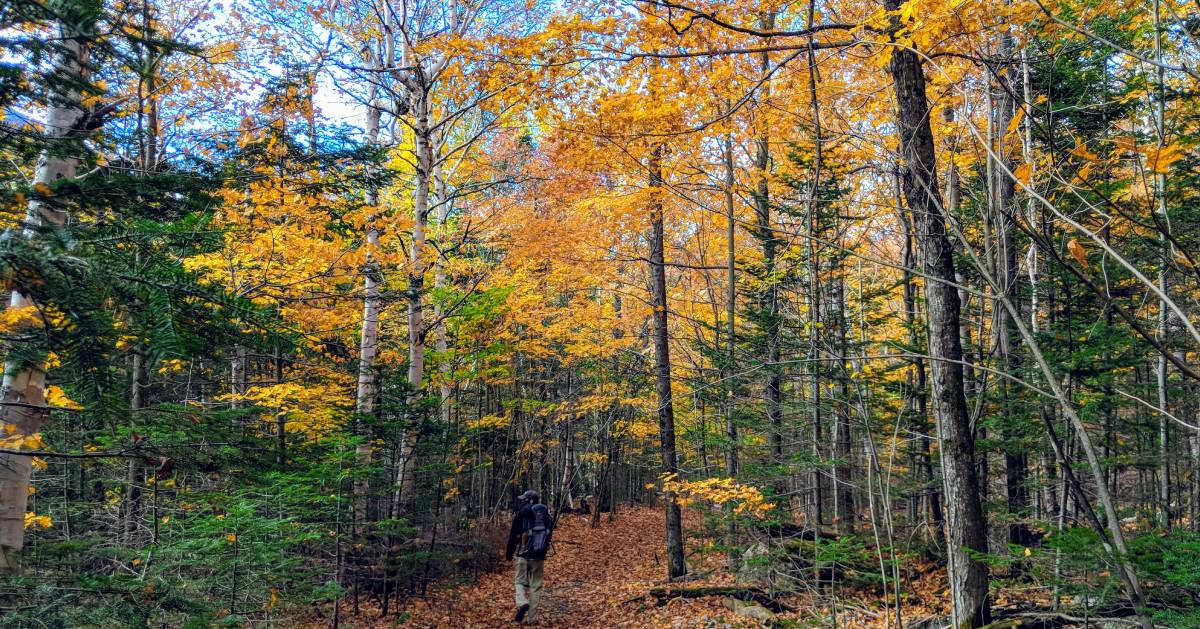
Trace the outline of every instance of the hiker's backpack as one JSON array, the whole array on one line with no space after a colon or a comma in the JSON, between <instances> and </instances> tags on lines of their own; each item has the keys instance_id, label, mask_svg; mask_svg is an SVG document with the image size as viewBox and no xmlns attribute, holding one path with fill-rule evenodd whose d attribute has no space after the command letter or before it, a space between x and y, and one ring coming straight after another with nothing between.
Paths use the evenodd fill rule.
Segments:
<instances>
[{"instance_id":1,"label":"hiker's backpack","mask_svg":"<svg viewBox=\"0 0 1200 629\"><path fill-rule=\"evenodd\" d=\"M531 508L531 524L527 530L527 540L524 553L520 555L527 559L544 560L549 549L552 530L552 525L549 511L544 504L533 504Z\"/></svg>"}]
</instances>

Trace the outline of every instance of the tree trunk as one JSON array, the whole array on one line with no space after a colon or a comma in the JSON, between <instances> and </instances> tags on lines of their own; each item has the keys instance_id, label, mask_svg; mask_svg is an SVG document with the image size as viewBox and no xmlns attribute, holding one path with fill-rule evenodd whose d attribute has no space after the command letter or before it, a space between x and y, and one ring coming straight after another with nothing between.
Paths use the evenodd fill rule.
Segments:
<instances>
[{"instance_id":1,"label":"tree trunk","mask_svg":"<svg viewBox=\"0 0 1200 629\"><path fill-rule=\"evenodd\" d=\"M932 385L948 510L949 563L955 627L976 627L989 623L988 566L972 554L987 552L986 528L975 464L974 442L965 395L962 364L963 350L960 340L960 300L956 289L953 253L946 229L936 172L936 162L921 58L913 51L899 46L894 50L890 65L896 99L898 127L903 168L902 187L907 204L913 213L926 281L929 352L931 357ZM894 11L900 7L898 0L886 0L887 9Z\"/></svg>"},{"instance_id":2,"label":"tree trunk","mask_svg":"<svg viewBox=\"0 0 1200 629\"><path fill-rule=\"evenodd\" d=\"M372 454L369 436L364 428L365 419L374 414L376 394L376 362L378 347L380 300L379 288L381 270L377 259L380 237L378 226L379 192L374 184L370 184L365 194L368 215L366 221L365 253L362 271L364 286L357 387L356 392L356 412L360 442L356 447L356 460L359 466L370 465ZM377 89L373 84L368 98L366 122L366 140L369 145L378 146L381 112L377 97ZM367 495L370 485L364 476L354 480L355 516L358 522L365 522L367 515Z\"/></svg>"},{"instance_id":3,"label":"tree trunk","mask_svg":"<svg viewBox=\"0 0 1200 629\"><path fill-rule=\"evenodd\" d=\"M450 424L451 370L451 362L448 355L448 342L445 322L443 320L443 306L437 303L434 314L437 324L435 336L435 344L439 360L439 405L441 421L446 425ZM434 167L434 200L437 218L437 227L444 239L447 235L450 200L447 193L447 185L442 173L442 169L439 165ZM434 281L435 291L442 289L448 282L444 256L440 252L435 261Z\"/></svg>"},{"instance_id":4,"label":"tree trunk","mask_svg":"<svg viewBox=\"0 0 1200 629\"><path fill-rule=\"evenodd\" d=\"M414 144L416 168L416 181L413 195L414 213L408 275L408 326L409 360L407 379L409 387L406 409L409 417L400 437L400 454L395 485L394 502L397 509L402 509L411 499L414 484L413 471L415 465L414 450L420 434L419 427L413 424L414 408L418 402L423 384L425 367L426 324L424 314L424 290L426 233L428 221L431 184L435 164L430 123L430 105L428 93L419 90L412 100Z\"/></svg>"},{"instance_id":5,"label":"tree trunk","mask_svg":"<svg viewBox=\"0 0 1200 629\"><path fill-rule=\"evenodd\" d=\"M924 360L921 356L925 347L923 330L918 318L916 294L917 290L911 269L917 268L917 263L912 222L906 211L902 210L897 214L905 232L903 252L903 302L905 306L905 319L910 349L916 354L910 361L911 366L909 384L906 390L908 407L914 416L913 423L914 429L920 436L916 456L922 481L921 490L932 524L933 538L942 546L944 542L944 519L940 497L933 471L931 445L931 427L928 421L927 373Z\"/></svg>"},{"instance_id":6,"label":"tree trunk","mask_svg":"<svg viewBox=\"0 0 1200 629\"><path fill-rule=\"evenodd\" d=\"M759 137L755 140L756 152L754 165L757 175L757 180L754 195L756 217L762 248L765 289L760 298L763 311L766 352L765 411L771 430L771 441L772 463L777 466L784 466L782 411L782 376L779 364L781 355L778 292L777 280L774 276L776 261L777 238L772 221L769 180L771 167L770 140L768 132L769 121L764 117L759 122ZM760 15L759 26L766 31L774 27L775 17L774 12L765 12ZM769 75L771 64L769 53L763 52L761 56L761 74L765 77ZM763 102L770 98L769 83L765 83L761 89ZM779 489L786 487L786 478L777 483ZM759 107L759 113L765 112L767 107Z\"/></svg>"},{"instance_id":7,"label":"tree trunk","mask_svg":"<svg viewBox=\"0 0 1200 629\"><path fill-rule=\"evenodd\" d=\"M1159 457L1161 468L1159 475L1159 518L1162 526L1169 531L1172 524L1170 505L1170 476L1168 400L1168 370L1166 353L1160 353L1156 371L1159 408ZM1156 71L1156 104L1154 113L1157 141L1157 147L1161 150L1166 141L1165 116L1165 72L1162 66L1162 53L1160 19L1160 1L1155 0L1153 7L1155 27L1154 51L1158 64ZM1155 176L1156 211L1164 225L1171 225L1166 203L1166 175L1158 172ZM1160 299L1158 310L1158 339L1165 346L1170 325L1170 317L1166 303ZM1165 262L1161 268L1158 277L1159 291L1166 295L1167 286ZM1162 237L1163 260L1173 260L1172 246Z\"/></svg>"},{"instance_id":8,"label":"tree trunk","mask_svg":"<svg viewBox=\"0 0 1200 629\"><path fill-rule=\"evenodd\" d=\"M566 508L572 510L575 506L572 495L575 473L575 467L574 463L575 455L573 435L573 418L569 418L564 422L563 431L563 441L564 445L563 458L563 468L562 479L555 499L556 511Z\"/></svg>"},{"instance_id":9,"label":"tree trunk","mask_svg":"<svg viewBox=\"0 0 1200 629\"><path fill-rule=\"evenodd\" d=\"M1017 68L1008 61L1012 54L1013 44L1011 37L1006 35L1002 37L999 55L1003 63L995 65L994 72L996 82L995 145L989 159L997 164L991 169L993 176L990 195L994 198L997 222L995 266L1001 293L1015 303L1018 278L1017 250L1014 235L1016 227L1015 180L1008 174L1014 168L1008 130L1016 110L1014 75ZM1027 486L1028 463L1024 445L1021 441L1021 431L1013 428L1023 420L1014 416L1013 388L1007 378L998 380L1005 420L1003 430L1006 499L1009 519L1008 530L1008 543L1023 547L1031 546L1032 539L1028 526L1023 520L1028 517L1029 493ZM1003 372L1011 374L1020 372L1020 361L1017 352L1017 337L1012 331L1012 318L1003 307L997 306L995 310L995 343Z\"/></svg>"},{"instance_id":10,"label":"tree trunk","mask_svg":"<svg viewBox=\"0 0 1200 629\"><path fill-rule=\"evenodd\" d=\"M830 302L834 309L831 318L837 327L836 350L838 354L836 363L838 371L837 391L838 397L835 415L834 456L837 461L833 470L835 489L834 493L836 514L835 519L839 532L844 532L841 525L846 525L846 530L853 531L856 520L852 476L851 423L851 394L849 384L849 372L846 357L848 348L845 309L845 297L844 280L841 274L841 268L836 268L838 275L833 281L833 288Z\"/></svg>"},{"instance_id":11,"label":"tree trunk","mask_svg":"<svg viewBox=\"0 0 1200 629\"><path fill-rule=\"evenodd\" d=\"M80 102L79 84L89 79L87 64L88 45L72 23L65 21L59 26L60 46L55 62L56 70L65 77L53 83L64 91L49 100L54 104L47 113L46 123L47 141L52 144L64 143L86 114ZM32 469L32 459L28 456L0 454L0 574L16 574L20 572L20 552L23 547L24 526ZM47 417L45 410L45 369L43 365L17 370L16 364L6 363L0 397L5 404L0 410L3 423L13 429L9 437L31 437L38 433ZM47 149L39 160L32 183L50 186L61 179L74 179L79 161L69 156L73 151L59 152ZM66 213L36 199L29 201L23 238L34 238L36 228L42 225L63 225L67 219ZM14 289L10 297L9 310L34 306L26 295Z\"/></svg>"},{"instance_id":12,"label":"tree trunk","mask_svg":"<svg viewBox=\"0 0 1200 629\"><path fill-rule=\"evenodd\" d=\"M726 437L728 441L725 462L725 475L732 480L737 478L739 460L738 427L736 421L736 401L733 377L735 370L736 324L736 223L734 191L735 171L732 134L727 134L724 145L725 185L725 201L727 217L726 252L727 277L726 332L725 364L721 374L724 383L725 399L724 408ZM736 547L736 522L730 505L726 512L727 519L726 542L728 550L727 563L731 571L737 570L740 557Z\"/></svg>"},{"instance_id":13,"label":"tree trunk","mask_svg":"<svg viewBox=\"0 0 1200 629\"><path fill-rule=\"evenodd\" d=\"M665 272L665 241L662 193L663 179L661 161L662 149L661 145L654 148L649 162L649 184L653 190L654 199L650 208L651 229L649 235L651 300L653 312L656 385L662 466L662 473L673 478L678 472L676 453L669 346L668 309ZM680 507L672 492L665 492L664 499L666 513L668 576L673 579L687 573L684 555Z\"/></svg>"},{"instance_id":14,"label":"tree trunk","mask_svg":"<svg viewBox=\"0 0 1200 629\"><path fill-rule=\"evenodd\" d=\"M137 528L137 519L140 503L141 491L140 487L141 459L129 458L126 462L126 484L122 510L122 538L126 545L133 546ZM137 421L137 412L142 406L142 382L144 378L144 358L140 352L136 351L131 358L129 407L130 411L130 429L135 429Z\"/></svg>"}]
</instances>

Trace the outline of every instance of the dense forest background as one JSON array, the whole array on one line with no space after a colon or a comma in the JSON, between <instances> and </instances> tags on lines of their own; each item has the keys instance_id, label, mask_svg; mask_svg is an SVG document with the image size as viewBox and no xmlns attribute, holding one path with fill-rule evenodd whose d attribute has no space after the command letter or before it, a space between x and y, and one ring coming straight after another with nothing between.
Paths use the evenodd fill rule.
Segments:
<instances>
[{"instance_id":1,"label":"dense forest background","mask_svg":"<svg viewBox=\"0 0 1200 629\"><path fill-rule=\"evenodd\" d=\"M12 298L0 318L5 365L0 449L0 619L17 627L353 625L368 614L402 624L410 600L495 570L515 496L532 487L560 514L588 503L590 527L626 526L607 553L654 539L653 569L682 596L731 595L814 612L809 620L763 620L795 626L855 625L840 614L857 605L868 625L981 627L997 621L1054 627L1101 617L1118 626L1200 627L1200 5L1176 0L753 0L581 0L8 0L0 5L0 280Z\"/></svg>"}]
</instances>

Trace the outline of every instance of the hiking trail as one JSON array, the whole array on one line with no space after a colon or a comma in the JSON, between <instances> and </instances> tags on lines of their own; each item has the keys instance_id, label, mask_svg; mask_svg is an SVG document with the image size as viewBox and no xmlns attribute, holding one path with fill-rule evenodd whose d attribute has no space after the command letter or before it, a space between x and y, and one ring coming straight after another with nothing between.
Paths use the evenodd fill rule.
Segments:
<instances>
[{"instance_id":1,"label":"hiking trail","mask_svg":"<svg viewBox=\"0 0 1200 629\"><path fill-rule=\"evenodd\" d=\"M565 513L559 520L545 568L544 587L536 627L668 627L682 629L721 627L760 627L763 622L733 612L725 595L694 598L670 598L660 604L649 592L667 585L663 553L665 534L664 514L660 508L637 507L620 509L614 522L604 513L599 528L589 528L590 516ZM398 616L379 618L365 607L360 616L344 618L343 627L478 628L512 626L515 611L513 562L501 562L498 569L465 583L431 584L426 597L412 597L403 602ZM722 569L725 555L720 552L700 553L697 546L690 546L688 559L690 574L678 587L734 586L733 577ZM878 613L843 608L838 619L839 628L883 626ZM813 621L814 610L802 605L779 618ZM700 526L699 513L684 510L684 527L694 530Z\"/></svg>"}]
</instances>

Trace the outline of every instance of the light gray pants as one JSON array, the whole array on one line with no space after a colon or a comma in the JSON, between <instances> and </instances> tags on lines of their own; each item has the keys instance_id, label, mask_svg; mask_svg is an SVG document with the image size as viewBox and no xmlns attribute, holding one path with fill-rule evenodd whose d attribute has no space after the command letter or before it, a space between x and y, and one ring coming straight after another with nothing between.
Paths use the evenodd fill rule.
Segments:
<instances>
[{"instance_id":1,"label":"light gray pants","mask_svg":"<svg viewBox=\"0 0 1200 629\"><path fill-rule=\"evenodd\" d=\"M529 623L536 620L538 607L543 586L543 572L544 560L534 560L517 557L515 565L515 600L518 608L525 604L529 604L529 610L525 618ZM526 591L527 587L529 591L527 598Z\"/></svg>"}]
</instances>

